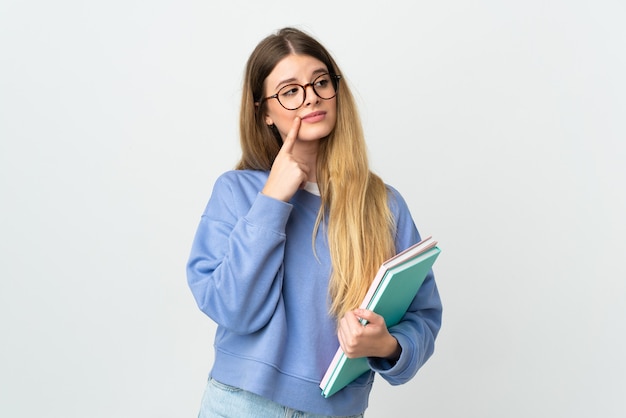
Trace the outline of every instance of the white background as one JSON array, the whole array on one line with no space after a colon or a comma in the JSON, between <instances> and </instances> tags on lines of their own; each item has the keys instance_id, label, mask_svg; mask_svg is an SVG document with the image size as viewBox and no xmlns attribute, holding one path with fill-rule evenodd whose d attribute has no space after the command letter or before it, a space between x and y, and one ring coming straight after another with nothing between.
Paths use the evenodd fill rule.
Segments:
<instances>
[{"instance_id":1,"label":"white background","mask_svg":"<svg viewBox=\"0 0 626 418\"><path fill-rule=\"evenodd\" d=\"M234 166L239 154L237 118L243 67L258 40L284 25L294 25L318 37L337 59L358 100L368 140L373 169L406 196L421 234L436 236L443 251L435 269L445 307L444 323L434 356L409 384L393 388L379 378L372 393L368 417L626 417L626 244L626 79L626 4L622 1L439 1L435 2L291 1L1 1L0 12L0 417L195 417L211 361L214 324L197 309L186 284L184 268L195 228L217 175Z\"/></svg>"}]
</instances>

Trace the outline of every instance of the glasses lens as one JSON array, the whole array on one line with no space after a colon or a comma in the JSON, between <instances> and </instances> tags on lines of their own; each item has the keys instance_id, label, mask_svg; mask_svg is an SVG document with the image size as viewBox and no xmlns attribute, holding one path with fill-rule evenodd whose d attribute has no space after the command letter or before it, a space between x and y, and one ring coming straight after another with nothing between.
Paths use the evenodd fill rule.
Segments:
<instances>
[{"instance_id":1,"label":"glasses lens","mask_svg":"<svg viewBox=\"0 0 626 418\"><path fill-rule=\"evenodd\" d=\"M301 106L304 101L305 95L303 87L299 85L291 84L293 85L287 85L280 89L278 93L278 99L281 105L287 109L292 110L296 109Z\"/></svg>"},{"instance_id":2,"label":"glasses lens","mask_svg":"<svg viewBox=\"0 0 626 418\"><path fill-rule=\"evenodd\" d=\"M333 98L336 94L336 86L335 81L330 74L323 74L315 79L313 83L313 88L316 94L321 98L327 100Z\"/></svg>"}]
</instances>

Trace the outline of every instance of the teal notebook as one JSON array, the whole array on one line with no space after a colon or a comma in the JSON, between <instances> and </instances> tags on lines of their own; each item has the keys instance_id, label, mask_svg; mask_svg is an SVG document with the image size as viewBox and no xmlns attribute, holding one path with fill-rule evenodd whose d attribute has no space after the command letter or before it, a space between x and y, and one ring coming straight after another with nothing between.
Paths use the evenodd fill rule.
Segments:
<instances>
[{"instance_id":1,"label":"teal notebook","mask_svg":"<svg viewBox=\"0 0 626 418\"><path fill-rule=\"evenodd\" d=\"M362 307L373 311L384 317L388 328L400 322L432 267L440 252L436 242L429 237L383 263L368 292L361 306ZM320 384L323 397L331 396L364 373L370 370L366 357L349 359L339 347Z\"/></svg>"}]
</instances>

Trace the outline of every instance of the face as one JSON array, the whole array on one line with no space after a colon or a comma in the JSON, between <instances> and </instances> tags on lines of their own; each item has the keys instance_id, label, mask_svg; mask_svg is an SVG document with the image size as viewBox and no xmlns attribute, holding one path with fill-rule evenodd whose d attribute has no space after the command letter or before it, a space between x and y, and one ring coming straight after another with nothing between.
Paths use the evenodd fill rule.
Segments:
<instances>
[{"instance_id":1,"label":"face","mask_svg":"<svg viewBox=\"0 0 626 418\"><path fill-rule=\"evenodd\" d=\"M277 99L269 99L266 103L265 123L269 125L275 125L284 140L291 127L295 118L300 116L301 122L298 139L304 141L313 141L318 140L329 135L335 125L336 119L336 97L326 100L319 98L311 86L306 86L306 99L300 108L293 110L286 110ZM283 87L289 84L297 84L304 85L312 82L320 75L328 72L327 68L321 61L309 56L291 54L279 61L265 81L265 97L275 94Z\"/></svg>"}]
</instances>

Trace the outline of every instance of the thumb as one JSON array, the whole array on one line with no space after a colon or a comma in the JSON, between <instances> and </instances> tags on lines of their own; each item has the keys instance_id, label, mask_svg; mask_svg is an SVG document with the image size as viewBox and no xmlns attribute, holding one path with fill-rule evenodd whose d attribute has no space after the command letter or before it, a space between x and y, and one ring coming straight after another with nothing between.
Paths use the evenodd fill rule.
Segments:
<instances>
[{"instance_id":1,"label":"thumb","mask_svg":"<svg viewBox=\"0 0 626 418\"><path fill-rule=\"evenodd\" d=\"M375 322L379 316L379 315L374 312L370 310L364 309L359 308L354 311L354 314L364 322L368 323L371 322Z\"/></svg>"}]
</instances>

